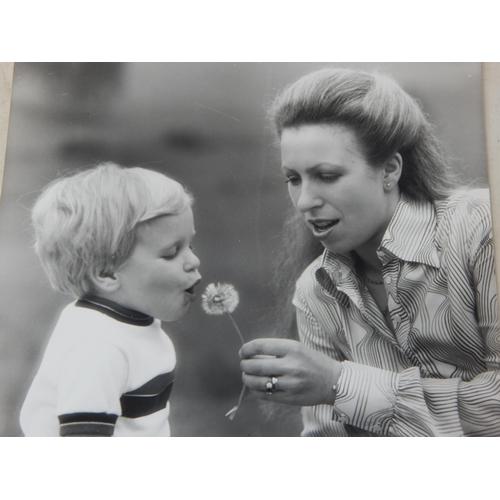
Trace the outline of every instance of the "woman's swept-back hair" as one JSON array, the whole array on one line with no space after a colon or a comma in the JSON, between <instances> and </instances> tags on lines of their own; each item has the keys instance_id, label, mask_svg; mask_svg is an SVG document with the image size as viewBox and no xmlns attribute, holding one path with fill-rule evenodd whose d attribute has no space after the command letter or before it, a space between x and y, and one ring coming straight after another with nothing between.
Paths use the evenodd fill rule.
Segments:
<instances>
[{"instance_id":1,"label":"woman's swept-back hair","mask_svg":"<svg viewBox=\"0 0 500 500\"><path fill-rule=\"evenodd\" d=\"M450 165L441 145L434 133L434 129L417 101L405 92L392 78L379 74L341 68L331 68L317 71L303 77L283 90L275 99L270 109L270 117L279 138L284 129L314 124L338 124L346 126L354 132L363 149L367 161L375 168L398 152L402 156L403 162L402 174L399 183L400 190L412 199L433 201L446 198L455 185Z\"/></svg>"},{"instance_id":2,"label":"woman's swept-back hair","mask_svg":"<svg viewBox=\"0 0 500 500\"><path fill-rule=\"evenodd\" d=\"M192 197L179 183L163 174L139 167L125 168L113 163L104 163L95 167L77 172L56 180L47 186L37 200L32 210L32 222L35 233L35 249L53 288L76 297L83 297L93 291L91 276L108 275L121 266L129 256L134 246L137 224L162 215L171 215L179 213L192 204Z\"/></svg>"},{"instance_id":3,"label":"woman's swept-back hair","mask_svg":"<svg viewBox=\"0 0 500 500\"><path fill-rule=\"evenodd\" d=\"M296 128L306 125L343 125L354 132L369 164L376 168L397 153L401 155L403 162L399 188L408 198L419 201L434 201L446 198L457 185L444 149L434 134L434 128L427 118L418 102L404 91L392 78L379 74L341 68L330 68L314 72L301 78L278 94L269 110L269 117L278 139L286 128ZM276 263L277 275L274 281L278 291L278 320L288 336L296 335L291 303L295 282L307 265L325 249L313 238L297 211L293 210L288 214L283 235L284 247Z\"/></svg>"}]
</instances>

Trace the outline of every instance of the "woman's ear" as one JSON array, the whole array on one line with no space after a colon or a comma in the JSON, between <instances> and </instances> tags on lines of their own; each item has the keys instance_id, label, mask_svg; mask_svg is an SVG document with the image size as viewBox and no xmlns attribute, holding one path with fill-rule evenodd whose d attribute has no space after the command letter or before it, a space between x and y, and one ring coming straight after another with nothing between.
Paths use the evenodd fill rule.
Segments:
<instances>
[{"instance_id":1,"label":"woman's ear","mask_svg":"<svg viewBox=\"0 0 500 500\"><path fill-rule=\"evenodd\" d=\"M102 292L112 293L120 288L120 282L118 277L112 272L107 272L101 271L98 273L93 273L90 277L93 284L96 288Z\"/></svg>"},{"instance_id":2,"label":"woman's ear","mask_svg":"<svg viewBox=\"0 0 500 500\"><path fill-rule=\"evenodd\" d=\"M403 164L403 160L400 154L397 153L385 162L383 179L385 191L391 191L398 183L402 173Z\"/></svg>"}]
</instances>

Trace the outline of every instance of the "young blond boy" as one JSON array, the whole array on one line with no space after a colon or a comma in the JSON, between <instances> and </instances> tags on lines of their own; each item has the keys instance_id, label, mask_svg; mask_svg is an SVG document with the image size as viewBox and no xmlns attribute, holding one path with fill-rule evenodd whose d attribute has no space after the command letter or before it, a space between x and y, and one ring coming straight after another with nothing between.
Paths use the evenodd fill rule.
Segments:
<instances>
[{"instance_id":1,"label":"young blond boy","mask_svg":"<svg viewBox=\"0 0 500 500\"><path fill-rule=\"evenodd\" d=\"M198 271L200 263L190 246L195 233L190 196L179 183L162 174L140 168L125 168L109 163L55 181L46 188L33 208L32 219L36 237L35 249L53 287L77 299L64 309L50 339L40 367L28 393L21 412L21 426L25 436L169 436L169 396L172 388L176 358L172 342L161 328L161 323L181 319L196 296L194 290L201 277Z\"/></svg>"}]
</instances>

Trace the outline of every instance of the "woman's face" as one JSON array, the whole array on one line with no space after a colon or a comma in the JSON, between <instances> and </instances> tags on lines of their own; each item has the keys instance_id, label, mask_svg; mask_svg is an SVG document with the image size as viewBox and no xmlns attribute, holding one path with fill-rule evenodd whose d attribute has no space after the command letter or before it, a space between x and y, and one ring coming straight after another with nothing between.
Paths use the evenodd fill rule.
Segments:
<instances>
[{"instance_id":1,"label":"woman's face","mask_svg":"<svg viewBox=\"0 0 500 500\"><path fill-rule=\"evenodd\" d=\"M287 179L289 193L295 206L302 214L309 228L324 247L335 253L345 253L353 250L360 254L377 249L394 211L399 197L398 189L386 189L385 184L391 180L387 176L388 169L383 166L376 169L369 165L365 159L355 134L349 129L341 125L322 124L320 125L307 125L296 128L288 128L283 131L281 140L282 170Z\"/></svg>"}]
</instances>

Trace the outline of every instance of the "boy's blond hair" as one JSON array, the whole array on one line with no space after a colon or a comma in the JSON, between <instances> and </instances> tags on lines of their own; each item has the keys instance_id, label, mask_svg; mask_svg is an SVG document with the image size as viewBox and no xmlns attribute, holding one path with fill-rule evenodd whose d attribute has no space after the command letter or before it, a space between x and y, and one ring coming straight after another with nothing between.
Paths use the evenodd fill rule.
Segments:
<instances>
[{"instance_id":1,"label":"boy's blond hair","mask_svg":"<svg viewBox=\"0 0 500 500\"><path fill-rule=\"evenodd\" d=\"M129 256L135 243L136 224L163 215L171 215L179 213L192 204L192 197L179 183L163 174L138 167L125 168L113 163L105 163L59 179L48 185L36 202L32 211L32 221L36 236L35 249L53 288L76 297L83 297L93 292L91 276L108 275L121 266Z\"/></svg>"}]
</instances>

